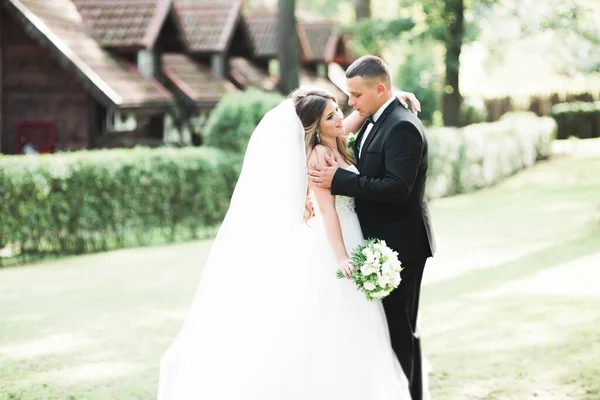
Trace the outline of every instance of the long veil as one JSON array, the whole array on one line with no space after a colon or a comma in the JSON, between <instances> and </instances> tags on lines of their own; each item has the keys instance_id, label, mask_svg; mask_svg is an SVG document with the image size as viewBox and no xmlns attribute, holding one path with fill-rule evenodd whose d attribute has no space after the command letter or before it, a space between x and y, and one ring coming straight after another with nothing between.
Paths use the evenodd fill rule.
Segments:
<instances>
[{"instance_id":1,"label":"long veil","mask_svg":"<svg viewBox=\"0 0 600 400\"><path fill-rule=\"evenodd\" d=\"M303 264L309 262L311 237L303 219L307 188L306 156L303 127L295 111L292 100L287 99L265 115L251 137L245 156L240 176L235 188L227 214L213 244L193 301L182 329L161 360L158 400L178 400L206 398L221 386L220 398L244 398L244 389L258 380L272 379L273 385L283 384L285 376L261 376L261 363L268 359L274 341L290 341L290 352L303 352L302 338L309 326L299 326L298 321L306 322L310 315L296 315L300 313L308 314L306 303L311 301L309 293L304 293L307 281L299 284L298 280L310 280L301 270ZM236 382L224 388L231 376L236 377Z\"/></svg>"}]
</instances>

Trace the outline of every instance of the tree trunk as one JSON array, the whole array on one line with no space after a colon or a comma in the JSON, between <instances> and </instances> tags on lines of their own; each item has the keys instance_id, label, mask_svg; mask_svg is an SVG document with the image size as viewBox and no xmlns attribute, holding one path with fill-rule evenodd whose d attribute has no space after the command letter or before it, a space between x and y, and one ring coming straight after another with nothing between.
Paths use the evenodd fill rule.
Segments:
<instances>
[{"instance_id":1,"label":"tree trunk","mask_svg":"<svg viewBox=\"0 0 600 400\"><path fill-rule=\"evenodd\" d=\"M280 75L279 89L283 94L288 94L299 86L299 61L298 57L299 49L299 42L296 29L295 10L295 0L278 0L278 6L277 31L279 40L278 45L278 55Z\"/></svg>"},{"instance_id":2,"label":"tree trunk","mask_svg":"<svg viewBox=\"0 0 600 400\"><path fill-rule=\"evenodd\" d=\"M371 18L371 0L355 0L356 4L356 21L359 21L363 19L367 19Z\"/></svg>"},{"instance_id":3,"label":"tree trunk","mask_svg":"<svg viewBox=\"0 0 600 400\"><path fill-rule=\"evenodd\" d=\"M445 11L448 16L448 36L446 39L446 51L445 62L446 66L445 87L442 105L443 121L445 126L460 126L460 114L462 99L459 88L459 81L460 57L464 34L464 7L463 0L446 0L445 5Z\"/></svg>"}]
</instances>

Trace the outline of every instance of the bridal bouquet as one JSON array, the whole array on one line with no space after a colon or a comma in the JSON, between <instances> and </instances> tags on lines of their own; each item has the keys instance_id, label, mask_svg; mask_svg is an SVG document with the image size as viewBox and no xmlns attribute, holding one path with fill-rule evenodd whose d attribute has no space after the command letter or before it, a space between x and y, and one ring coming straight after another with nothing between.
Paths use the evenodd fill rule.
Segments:
<instances>
[{"instance_id":1,"label":"bridal bouquet","mask_svg":"<svg viewBox=\"0 0 600 400\"><path fill-rule=\"evenodd\" d=\"M356 140L357 134L353 133L349 133L346 137L346 143L348 148L351 149L353 148L355 140Z\"/></svg>"},{"instance_id":2,"label":"bridal bouquet","mask_svg":"<svg viewBox=\"0 0 600 400\"><path fill-rule=\"evenodd\" d=\"M367 239L351 254L351 264L354 268L351 278L356 285L358 290L364 292L368 300L375 300L384 298L400 285L401 279L400 273L402 269L401 264L397 257L399 255L387 246L385 241L377 239ZM337 273L337 278L345 278L339 269Z\"/></svg>"}]
</instances>

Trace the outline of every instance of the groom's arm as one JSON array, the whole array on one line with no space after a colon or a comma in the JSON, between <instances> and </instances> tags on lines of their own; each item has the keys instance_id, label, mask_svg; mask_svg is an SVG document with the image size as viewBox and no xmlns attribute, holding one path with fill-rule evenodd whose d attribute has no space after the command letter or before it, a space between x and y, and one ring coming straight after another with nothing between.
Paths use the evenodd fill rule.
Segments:
<instances>
[{"instance_id":1,"label":"groom's arm","mask_svg":"<svg viewBox=\"0 0 600 400\"><path fill-rule=\"evenodd\" d=\"M331 184L331 194L361 198L373 201L384 201L405 202L412 192L421 160L424 142L420 132L413 124L407 121L402 121L394 127L386 139L384 149L385 175L381 178L376 178L359 175L340 168L336 171Z\"/></svg>"}]
</instances>

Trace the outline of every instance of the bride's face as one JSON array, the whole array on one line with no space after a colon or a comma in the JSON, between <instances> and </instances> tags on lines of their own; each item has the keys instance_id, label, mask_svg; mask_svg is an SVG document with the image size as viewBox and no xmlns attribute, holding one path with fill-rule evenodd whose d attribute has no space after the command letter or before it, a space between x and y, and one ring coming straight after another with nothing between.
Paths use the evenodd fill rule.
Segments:
<instances>
[{"instance_id":1,"label":"bride's face","mask_svg":"<svg viewBox=\"0 0 600 400\"><path fill-rule=\"evenodd\" d=\"M343 114L336 103L332 100L328 100L327 104L321 117L319 124L319 129L321 137L330 137L332 138L339 137L345 134L345 131L343 125Z\"/></svg>"}]
</instances>

